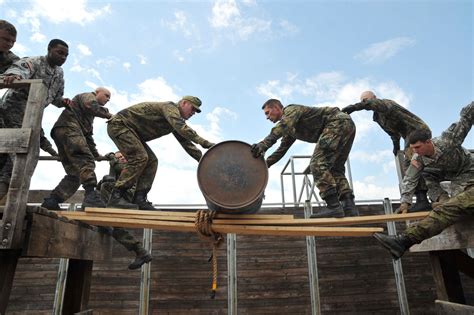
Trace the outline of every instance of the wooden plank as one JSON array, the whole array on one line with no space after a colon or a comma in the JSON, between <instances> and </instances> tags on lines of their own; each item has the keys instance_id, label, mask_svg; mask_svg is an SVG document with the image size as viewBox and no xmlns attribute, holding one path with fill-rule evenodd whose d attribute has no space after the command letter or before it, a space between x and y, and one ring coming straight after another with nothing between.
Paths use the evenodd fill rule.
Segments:
<instances>
[{"instance_id":1,"label":"wooden plank","mask_svg":"<svg viewBox=\"0 0 474 315\"><path fill-rule=\"evenodd\" d=\"M69 262L67 274L66 286L64 294L63 306L63 310L62 314L67 315L72 315L86 308L89 301L89 295L91 283L92 270L93 266L93 261L87 260L70 259Z\"/></svg>"},{"instance_id":2,"label":"wooden plank","mask_svg":"<svg viewBox=\"0 0 474 315\"><path fill-rule=\"evenodd\" d=\"M16 268L21 251L19 250L0 250L0 289L0 314L6 314L6 311L12 287Z\"/></svg>"},{"instance_id":3,"label":"wooden plank","mask_svg":"<svg viewBox=\"0 0 474 315\"><path fill-rule=\"evenodd\" d=\"M429 251L444 250L457 249L474 248L474 218L468 217L447 228L441 233L431 238L424 240L421 244L413 245L410 249L411 252L418 252Z\"/></svg>"},{"instance_id":4,"label":"wooden plank","mask_svg":"<svg viewBox=\"0 0 474 315\"><path fill-rule=\"evenodd\" d=\"M31 132L31 128L2 128L0 131L0 153L27 153L30 139Z\"/></svg>"},{"instance_id":5,"label":"wooden plank","mask_svg":"<svg viewBox=\"0 0 474 315\"><path fill-rule=\"evenodd\" d=\"M6 207L3 214L2 223L0 227L0 240L1 238L0 248L21 248L22 244L22 232L30 183L32 176L38 161L41 124L47 91L46 87L41 80L31 81L26 107L21 128L31 128L30 143L27 154L17 154L14 162L9 190L6 201Z\"/></svg>"},{"instance_id":6,"label":"wooden plank","mask_svg":"<svg viewBox=\"0 0 474 315\"><path fill-rule=\"evenodd\" d=\"M470 315L474 314L474 306L473 306L462 304L439 300L437 299L435 302L437 313L437 314L442 315Z\"/></svg>"},{"instance_id":7,"label":"wooden plank","mask_svg":"<svg viewBox=\"0 0 474 315\"><path fill-rule=\"evenodd\" d=\"M220 233L233 233L251 235L276 235L299 236L311 235L314 236L369 236L377 232L383 232L383 228L364 228L342 227L302 227L258 226L236 225L213 225L213 231ZM169 231L173 231L190 232L195 231L195 227L194 223L166 221L116 218L110 218L90 215L82 217L81 221L91 224L96 225L120 227L133 228L148 228Z\"/></svg>"},{"instance_id":8,"label":"wooden plank","mask_svg":"<svg viewBox=\"0 0 474 315\"><path fill-rule=\"evenodd\" d=\"M14 80L14 82L13 83L8 85L8 84L3 83L3 80L0 80L0 89L7 88L17 88L24 87L28 88L30 85L31 84L41 84L44 82L40 79L23 79L21 80Z\"/></svg>"},{"instance_id":9,"label":"wooden plank","mask_svg":"<svg viewBox=\"0 0 474 315\"><path fill-rule=\"evenodd\" d=\"M38 257L63 258L69 258L95 260L106 260L111 259L113 240L111 236L91 230L91 229L80 225L62 221L46 216L38 214L32 214L32 218L30 231L26 239L23 256Z\"/></svg>"},{"instance_id":10,"label":"wooden plank","mask_svg":"<svg viewBox=\"0 0 474 315\"><path fill-rule=\"evenodd\" d=\"M195 217L196 213L188 211L189 212L181 211L164 211L160 210L156 211L138 210L129 209L107 208L90 208L89 207L85 208L85 213L105 213L116 214L133 215L131 214L140 215L147 215L170 216L180 216ZM239 218L243 219L247 218L260 219L291 219L295 217L292 215L283 215L261 214L228 214L218 213L215 218Z\"/></svg>"}]
</instances>

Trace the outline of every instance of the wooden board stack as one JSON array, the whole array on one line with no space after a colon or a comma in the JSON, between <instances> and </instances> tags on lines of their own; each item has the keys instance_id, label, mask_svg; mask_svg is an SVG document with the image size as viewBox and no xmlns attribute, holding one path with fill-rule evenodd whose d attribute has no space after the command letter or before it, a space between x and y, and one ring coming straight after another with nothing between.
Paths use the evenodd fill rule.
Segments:
<instances>
[{"instance_id":1,"label":"wooden board stack","mask_svg":"<svg viewBox=\"0 0 474 315\"><path fill-rule=\"evenodd\" d=\"M349 236L354 237L369 236L377 232L383 232L383 228L375 227L345 227L349 225L383 223L389 221L400 221L420 219L425 217L429 212L417 212L404 214L384 215L351 217L338 219L334 218L310 219L295 219L293 215L251 214L217 214L212 223L212 228L215 232L224 234L231 233L251 235L318 236ZM57 211L58 214L67 218L81 221L93 225L132 228L148 228L167 231L195 232L195 213L180 211L150 211L104 208L86 208L85 212L67 211Z\"/></svg>"}]
</instances>

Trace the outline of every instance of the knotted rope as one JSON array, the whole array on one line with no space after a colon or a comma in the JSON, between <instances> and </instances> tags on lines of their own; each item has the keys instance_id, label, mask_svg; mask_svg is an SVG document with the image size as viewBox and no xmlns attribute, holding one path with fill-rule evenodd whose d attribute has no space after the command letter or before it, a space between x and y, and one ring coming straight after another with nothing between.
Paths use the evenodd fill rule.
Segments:
<instances>
[{"instance_id":1,"label":"knotted rope","mask_svg":"<svg viewBox=\"0 0 474 315\"><path fill-rule=\"evenodd\" d=\"M213 275L211 293L211 299L214 299L217 289L217 272L218 267L217 262L217 250L223 239L222 235L213 231L212 228L212 221L216 215L216 211L199 210L196 212L195 223L195 227L199 237L204 240L208 241L212 246L212 254L208 261L212 261L212 267Z\"/></svg>"}]
</instances>

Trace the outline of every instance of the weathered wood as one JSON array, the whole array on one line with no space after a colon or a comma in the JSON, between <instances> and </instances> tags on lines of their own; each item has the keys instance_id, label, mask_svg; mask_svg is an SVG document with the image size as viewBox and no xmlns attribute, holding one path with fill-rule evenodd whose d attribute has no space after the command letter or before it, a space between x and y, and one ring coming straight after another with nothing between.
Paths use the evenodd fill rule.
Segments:
<instances>
[{"instance_id":1,"label":"weathered wood","mask_svg":"<svg viewBox=\"0 0 474 315\"><path fill-rule=\"evenodd\" d=\"M86 213L114 214L133 215L146 215L169 216L178 216L195 217L197 211L160 211L162 210L157 211L137 210L129 209L107 208L90 208L88 207L84 209ZM258 219L292 219L295 217L292 215L285 215L263 214L226 214L218 213L215 218L238 218L243 219L247 218Z\"/></svg>"},{"instance_id":2,"label":"weathered wood","mask_svg":"<svg viewBox=\"0 0 474 315\"><path fill-rule=\"evenodd\" d=\"M31 128L14 129L6 128L2 128L0 131L0 153L27 153L30 139L31 132Z\"/></svg>"},{"instance_id":3,"label":"weathered wood","mask_svg":"<svg viewBox=\"0 0 474 315\"><path fill-rule=\"evenodd\" d=\"M64 295L63 306L63 314L68 315L72 315L88 307L92 273L93 261L87 260L70 259L67 274L66 286Z\"/></svg>"},{"instance_id":4,"label":"weathered wood","mask_svg":"<svg viewBox=\"0 0 474 315\"><path fill-rule=\"evenodd\" d=\"M0 250L0 306L0 314L6 314L6 311L13 282L15 272L17 264L21 251L19 250Z\"/></svg>"},{"instance_id":5,"label":"weathered wood","mask_svg":"<svg viewBox=\"0 0 474 315\"><path fill-rule=\"evenodd\" d=\"M0 80L0 89L7 88L25 88L30 87L30 84L41 84L44 82L40 79L23 79L19 80L13 80L15 81L11 84L6 84L2 81L4 80Z\"/></svg>"},{"instance_id":6,"label":"weathered wood","mask_svg":"<svg viewBox=\"0 0 474 315\"><path fill-rule=\"evenodd\" d=\"M455 303L439 300L435 300L436 310L437 310L437 314L442 315L470 315L474 314L474 306L467 305Z\"/></svg>"},{"instance_id":7,"label":"weathered wood","mask_svg":"<svg viewBox=\"0 0 474 315\"><path fill-rule=\"evenodd\" d=\"M436 287L438 299L458 303L465 304L465 299L461 281L455 260L449 251L432 251L430 254L430 261L432 266Z\"/></svg>"},{"instance_id":8,"label":"weathered wood","mask_svg":"<svg viewBox=\"0 0 474 315\"><path fill-rule=\"evenodd\" d=\"M88 227L59 220L46 216L38 214L32 214L31 226L25 241L23 256L38 257L65 258L71 258L93 260L106 260L111 258L112 254L112 246L113 240L111 236L92 230Z\"/></svg>"},{"instance_id":9,"label":"weathered wood","mask_svg":"<svg viewBox=\"0 0 474 315\"><path fill-rule=\"evenodd\" d=\"M0 248L20 248L23 224L31 178L38 161L41 123L47 90L42 80L32 80L30 85L28 97L22 124L22 128L31 128L30 143L26 154L17 154L14 161L12 175L9 190L6 201L6 205L0 227Z\"/></svg>"},{"instance_id":10,"label":"weathered wood","mask_svg":"<svg viewBox=\"0 0 474 315\"><path fill-rule=\"evenodd\" d=\"M431 251L457 249L474 248L474 218L466 218L447 228L441 233L429 239L425 240L421 243L413 246L409 249L412 252Z\"/></svg>"}]
</instances>

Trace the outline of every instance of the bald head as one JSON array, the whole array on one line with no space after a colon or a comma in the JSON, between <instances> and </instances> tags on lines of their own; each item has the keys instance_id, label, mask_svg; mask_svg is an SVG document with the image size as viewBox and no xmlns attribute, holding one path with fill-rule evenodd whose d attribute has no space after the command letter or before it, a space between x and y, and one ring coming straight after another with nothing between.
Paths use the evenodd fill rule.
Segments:
<instances>
[{"instance_id":1,"label":"bald head","mask_svg":"<svg viewBox=\"0 0 474 315\"><path fill-rule=\"evenodd\" d=\"M376 99L376 95L371 91L366 91L362 93L360 97L360 100L363 101L367 100Z\"/></svg>"},{"instance_id":2,"label":"bald head","mask_svg":"<svg viewBox=\"0 0 474 315\"><path fill-rule=\"evenodd\" d=\"M111 96L111 92L106 88L102 87L98 87L95 91L96 95L96 99L97 101L100 105L104 105L110 100Z\"/></svg>"}]
</instances>

